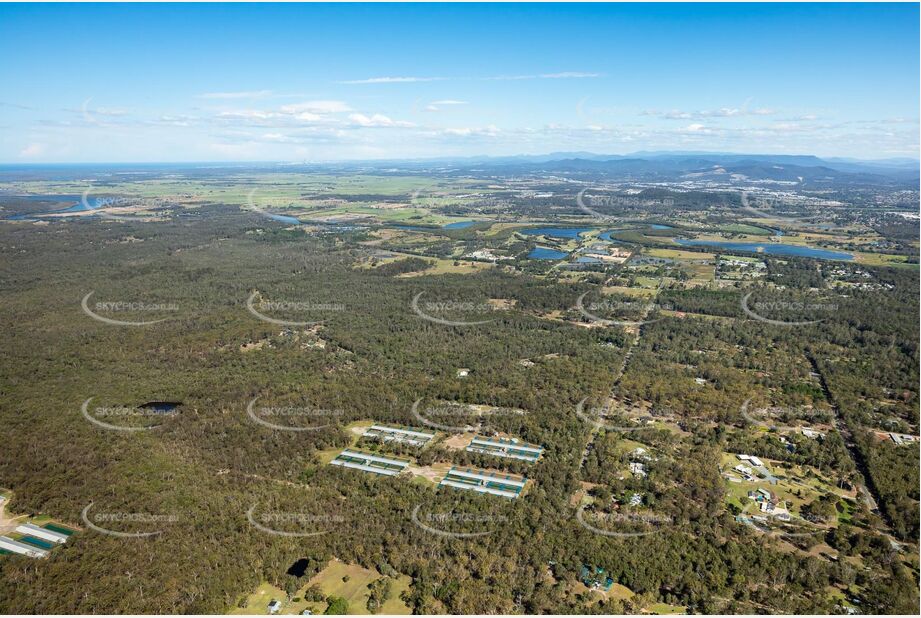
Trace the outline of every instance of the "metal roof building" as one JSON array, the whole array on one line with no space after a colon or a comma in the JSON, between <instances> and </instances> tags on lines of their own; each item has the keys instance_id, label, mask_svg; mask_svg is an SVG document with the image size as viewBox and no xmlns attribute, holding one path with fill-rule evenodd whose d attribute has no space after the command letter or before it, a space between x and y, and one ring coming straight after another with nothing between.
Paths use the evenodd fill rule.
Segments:
<instances>
[{"instance_id":1,"label":"metal roof building","mask_svg":"<svg viewBox=\"0 0 921 618\"><path fill-rule=\"evenodd\" d=\"M511 498L517 498L527 482L526 478L514 475L471 468L462 468L452 467L439 485L474 491Z\"/></svg>"},{"instance_id":2,"label":"metal roof building","mask_svg":"<svg viewBox=\"0 0 921 618\"><path fill-rule=\"evenodd\" d=\"M48 529L40 527L31 523L26 523L18 526L15 530L16 532L28 535L52 542L61 544L67 542L68 535Z\"/></svg>"},{"instance_id":3,"label":"metal roof building","mask_svg":"<svg viewBox=\"0 0 921 618\"><path fill-rule=\"evenodd\" d=\"M495 438L476 436L466 448L466 451L489 454L501 457L518 459L527 461L532 463L538 460L544 449L542 447L521 442L515 439Z\"/></svg>"},{"instance_id":4,"label":"metal roof building","mask_svg":"<svg viewBox=\"0 0 921 618\"><path fill-rule=\"evenodd\" d=\"M10 552L36 558L45 558L48 554L47 550L31 545L17 541L5 536L0 536L0 549Z\"/></svg>"},{"instance_id":5,"label":"metal roof building","mask_svg":"<svg viewBox=\"0 0 921 618\"><path fill-rule=\"evenodd\" d=\"M354 449L345 449L330 462L331 464L365 471L388 476L396 476L401 472L409 465L409 461L375 455Z\"/></svg>"},{"instance_id":6,"label":"metal roof building","mask_svg":"<svg viewBox=\"0 0 921 618\"><path fill-rule=\"evenodd\" d=\"M362 437L375 438L386 442L390 441L409 444L413 446L423 446L433 439L435 434L426 432L419 431L413 428L406 427L404 428L375 424L365 431Z\"/></svg>"}]
</instances>

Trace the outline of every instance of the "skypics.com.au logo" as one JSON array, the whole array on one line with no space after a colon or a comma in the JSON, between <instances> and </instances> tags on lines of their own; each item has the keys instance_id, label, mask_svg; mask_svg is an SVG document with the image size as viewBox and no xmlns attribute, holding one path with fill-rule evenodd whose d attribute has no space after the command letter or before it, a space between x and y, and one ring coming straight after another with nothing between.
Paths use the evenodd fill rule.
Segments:
<instances>
[{"instance_id":1,"label":"skypics.com.au logo","mask_svg":"<svg viewBox=\"0 0 921 618\"><path fill-rule=\"evenodd\" d=\"M642 430L648 427L642 426L616 425L603 420L610 412L610 408L602 407L594 408L589 411L585 410L585 404L589 397L585 397L575 405L575 413L577 417L597 430L601 430L619 432L629 432Z\"/></svg>"},{"instance_id":2,"label":"skypics.com.au logo","mask_svg":"<svg viewBox=\"0 0 921 618\"><path fill-rule=\"evenodd\" d=\"M245 305L250 314L262 321L277 325L291 327L308 327L321 324L323 320L313 321L302 321L269 316L266 312L275 312L287 315L296 314L313 314L329 312L341 312L346 310L346 306L341 303L320 302L297 300L264 300L258 291L253 291L247 300Z\"/></svg>"},{"instance_id":3,"label":"skypics.com.au logo","mask_svg":"<svg viewBox=\"0 0 921 618\"><path fill-rule=\"evenodd\" d=\"M743 312L751 318L767 324L786 327L808 326L824 321L828 317L823 317L816 319L801 320L789 319L776 319L765 316L767 315L801 317L822 315L827 316L831 313L839 310L839 305L835 303L823 302L808 302L801 300L790 300L752 301L751 298L755 291L750 291L741 298L740 305Z\"/></svg>"},{"instance_id":4,"label":"skypics.com.au logo","mask_svg":"<svg viewBox=\"0 0 921 618\"><path fill-rule=\"evenodd\" d=\"M164 317L148 320L128 320L109 317L102 314L120 314L135 315L152 313L161 315L166 312L175 312L179 310L179 305L175 303L148 303L137 301L101 301L94 303L91 308L89 300L96 291L91 291L82 298L81 307L84 314L97 321L109 325L134 327L141 326L147 326L167 321L170 317Z\"/></svg>"},{"instance_id":5,"label":"skypics.com.au logo","mask_svg":"<svg viewBox=\"0 0 921 618\"><path fill-rule=\"evenodd\" d=\"M596 534L609 537L621 538L644 537L661 532L664 527L674 525L673 518L652 513L630 511L598 512L588 509L588 505L581 505L576 512L576 519L582 527Z\"/></svg>"},{"instance_id":6,"label":"skypics.com.au logo","mask_svg":"<svg viewBox=\"0 0 921 618\"><path fill-rule=\"evenodd\" d=\"M624 195L602 194L604 190L599 188L584 188L576 195L576 204L581 211L601 223L606 223L616 220L615 216L602 214L598 208L617 209L634 209L647 208L659 206L664 207L673 207L675 203L674 198L655 199L632 195Z\"/></svg>"},{"instance_id":7,"label":"skypics.com.au logo","mask_svg":"<svg viewBox=\"0 0 921 618\"><path fill-rule=\"evenodd\" d=\"M247 404L246 412L250 419L263 426L274 430L299 432L308 431L319 431L326 428L335 426L337 422L345 413L341 410L326 409L307 406L262 406L257 409L255 405L259 398L258 395ZM311 422L307 425L294 425L290 423L295 419L302 421L306 419Z\"/></svg>"},{"instance_id":8,"label":"skypics.com.au logo","mask_svg":"<svg viewBox=\"0 0 921 618\"><path fill-rule=\"evenodd\" d=\"M125 222L136 222L146 220L151 216L177 206L179 202L175 199L166 197L116 196L92 196L92 190L88 189L81 195L80 208L73 211L74 213L87 212L104 219ZM186 198L192 199L193 195Z\"/></svg>"},{"instance_id":9,"label":"skypics.com.au logo","mask_svg":"<svg viewBox=\"0 0 921 618\"><path fill-rule=\"evenodd\" d=\"M253 504L247 511L245 515L248 522L259 531L273 536L290 537L313 537L327 534L333 527L342 527L346 520L342 516L296 512L269 511L256 515L257 504Z\"/></svg>"},{"instance_id":10,"label":"skypics.com.au logo","mask_svg":"<svg viewBox=\"0 0 921 618\"><path fill-rule=\"evenodd\" d=\"M175 407L165 410L155 406L98 406L91 412L89 406L93 399L92 397L84 401L81 407L81 412L85 419L98 427L108 430L126 432L132 432L156 429L162 426L161 420L179 414ZM150 422L154 420L159 422Z\"/></svg>"},{"instance_id":11,"label":"skypics.com.au logo","mask_svg":"<svg viewBox=\"0 0 921 618\"><path fill-rule=\"evenodd\" d=\"M478 430L483 422L493 417L511 415L519 416L527 413L523 410L507 408L487 408L447 402L426 406L423 410L421 406L422 398L418 398L411 406L411 415L422 424L431 428L453 433L463 433ZM449 422L453 424L445 424Z\"/></svg>"},{"instance_id":12,"label":"skypics.com.au logo","mask_svg":"<svg viewBox=\"0 0 921 618\"><path fill-rule=\"evenodd\" d=\"M247 196L247 208L263 217L280 223L284 223L292 225L300 225L302 222L295 217L288 215L276 214L268 211L261 206L257 205L256 198L257 188L252 188Z\"/></svg>"},{"instance_id":13,"label":"skypics.com.au logo","mask_svg":"<svg viewBox=\"0 0 921 618\"><path fill-rule=\"evenodd\" d=\"M423 319L433 323L449 326L473 326L486 324L494 321L494 318L480 319L503 308L493 303L486 302L462 300L433 301L425 302L421 300L425 292L418 292L411 301L411 308L414 314Z\"/></svg>"},{"instance_id":14,"label":"skypics.com.au logo","mask_svg":"<svg viewBox=\"0 0 921 618\"><path fill-rule=\"evenodd\" d=\"M90 517L90 511L95 504L91 502L81 511L81 519L88 528L99 533L119 538L133 538L137 539L157 536L163 533L162 525L167 524L173 524L179 521L179 516L172 514L156 514L136 512L113 511L103 512L95 512ZM145 531L130 531L113 529L112 526L123 528L133 528L142 527L147 528L156 527L156 529Z\"/></svg>"},{"instance_id":15,"label":"skypics.com.au logo","mask_svg":"<svg viewBox=\"0 0 921 618\"><path fill-rule=\"evenodd\" d=\"M663 310L670 310L673 308L652 302L605 300L590 302L586 308L585 298L590 292L586 292L578 297L575 308L585 317L591 321L606 326L623 326L634 327L659 321L665 318L644 319L650 314ZM632 316L638 319L617 319L613 316L621 315ZM600 317L599 313L612 317Z\"/></svg>"},{"instance_id":16,"label":"skypics.com.au logo","mask_svg":"<svg viewBox=\"0 0 921 618\"><path fill-rule=\"evenodd\" d=\"M415 505L411 513L410 518L413 524L427 533L445 538L466 539L486 536L493 533L498 525L509 522L507 516L488 513L469 513L460 511L455 507L447 511L423 511L423 505Z\"/></svg>"}]
</instances>

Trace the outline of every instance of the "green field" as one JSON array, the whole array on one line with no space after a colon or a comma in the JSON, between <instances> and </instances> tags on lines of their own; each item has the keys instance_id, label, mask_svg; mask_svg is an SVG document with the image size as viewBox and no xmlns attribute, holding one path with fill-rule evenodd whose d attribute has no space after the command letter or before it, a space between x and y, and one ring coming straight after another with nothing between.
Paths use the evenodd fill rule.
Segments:
<instances>
[{"instance_id":1,"label":"green field","mask_svg":"<svg viewBox=\"0 0 921 618\"><path fill-rule=\"evenodd\" d=\"M289 600L283 590L268 583L261 584L254 593L249 596L244 607L235 609L228 613L235 615L268 615L268 603L274 599L283 603L279 614L290 615L299 615L305 610L310 610L314 614L323 614L327 606L326 602L310 602L303 600L305 589L315 584L319 585L325 595L345 598L348 604L348 614L353 615L371 615L366 606L369 596L368 584L383 577L375 571L333 560L325 569L315 576ZM391 595L378 613L390 615L407 615L411 613L410 609L399 597L409 588L412 578L402 575L394 579Z\"/></svg>"}]
</instances>

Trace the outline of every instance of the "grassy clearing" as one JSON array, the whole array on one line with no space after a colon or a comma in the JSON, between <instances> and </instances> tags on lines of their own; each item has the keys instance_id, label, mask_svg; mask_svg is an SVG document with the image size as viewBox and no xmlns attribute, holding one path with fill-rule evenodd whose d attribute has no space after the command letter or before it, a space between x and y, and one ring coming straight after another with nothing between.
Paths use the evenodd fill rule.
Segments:
<instances>
[{"instance_id":1,"label":"grassy clearing","mask_svg":"<svg viewBox=\"0 0 921 618\"><path fill-rule=\"evenodd\" d=\"M727 482L727 501L734 504L740 508L744 508L743 499L747 497L747 493L762 488L769 490L780 499L786 501L791 513L798 515L802 506L825 494L829 493L849 498L853 497L836 488L833 482L820 475L815 469L794 465L782 468L779 462L762 458L767 468L779 480L775 486L763 480L755 482ZM721 460L723 470L735 473L732 469L740 463L750 465L745 462L740 462L734 454L724 454Z\"/></svg>"},{"instance_id":2,"label":"grassy clearing","mask_svg":"<svg viewBox=\"0 0 921 618\"><path fill-rule=\"evenodd\" d=\"M652 257L665 258L677 260L692 260L696 261L707 260L714 260L715 254L711 253L659 248L644 249L643 254Z\"/></svg>"},{"instance_id":3,"label":"grassy clearing","mask_svg":"<svg viewBox=\"0 0 921 618\"><path fill-rule=\"evenodd\" d=\"M335 559L326 568L315 576L289 600L281 589L267 583L261 584L253 594L249 596L244 607L235 609L228 613L235 615L268 615L268 602L274 599L283 603L279 614L290 615L300 615L305 609L317 614L323 614L327 606L326 602L311 602L303 600L305 590L314 584L318 585L326 596L335 596L344 598L348 603L348 614L353 615L370 615L366 605L369 597L368 585L382 576L375 571L356 565L347 564ZM411 577L402 575L394 579L390 598L383 606L379 614L394 615L409 615L411 610L400 598L401 594L408 589L411 583Z\"/></svg>"},{"instance_id":4,"label":"grassy clearing","mask_svg":"<svg viewBox=\"0 0 921 618\"><path fill-rule=\"evenodd\" d=\"M652 298L655 294L655 290L647 288L632 288L620 286L607 286L602 289L604 294L619 294L639 298Z\"/></svg>"},{"instance_id":5,"label":"grassy clearing","mask_svg":"<svg viewBox=\"0 0 921 618\"><path fill-rule=\"evenodd\" d=\"M658 615L666 615L683 614L687 613L687 608L685 607L663 603L657 603L650 606L647 609L650 613Z\"/></svg>"}]
</instances>

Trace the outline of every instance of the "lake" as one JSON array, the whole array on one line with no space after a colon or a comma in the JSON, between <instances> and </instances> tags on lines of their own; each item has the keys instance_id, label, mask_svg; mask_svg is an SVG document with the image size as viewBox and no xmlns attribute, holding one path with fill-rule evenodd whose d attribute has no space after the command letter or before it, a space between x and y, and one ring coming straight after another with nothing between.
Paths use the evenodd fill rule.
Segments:
<instances>
[{"instance_id":1,"label":"lake","mask_svg":"<svg viewBox=\"0 0 921 618\"><path fill-rule=\"evenodd\" d=\"M8 220L27 221L38 221L35 217L43 215L53 215L84 212L95 210L103 206L109 205L113 203L113 199L105 197L88 197L85 202L83 197L78 195L34 195L30 196L10 196L19 199L26 199L30 201L49 202L68 202L73 201L74 203L66 208L50 211L16 215L7 218Z\"/></svg>"},{"instance_id":2,"label":"lake","mask_svg":"<svg viewBox=\"0 0 921 618\"><path fill-rule=\"evenodd\" d=\"M795 245L769 242L765 243L753 243L680 239L673 239L676 244L683 246L697 246L716 247L730 250L793 257L803 257L820 259L849 261L853 259L853 255L846 253Z\"/></svg>"},{"instance_id":3,"label":"lake","mask_svg":"<svg viewBox=\"0 0 921 618\"><path fill-rule=\"evenodd\" d=\"M522 235L545 236L557 238L578 239L581 234L592 231L592 228L560 228L547 227L543 228L538 228L521 230Z\"/></svg>"},{"instance_id":4,"label":"lake","mask_svg":"<svg viewBox=\"0 0 921 618\"><path fill-rule=\"evenodd\" d=\"M562 252L546 247L536 247L526 256L531 259L552 260L559 260L567 257L569 253Z\"/></svg>"},{"instance_id":5,"label":"lake","mask_svg":"<svg viewBox=\"0 0 921 618\"><path fill-rule=\"evenodd\" d=\"M434 231L438 229L464 229L474 225L477 221L460 221L447 224L439 227L434 226L425 226L401 224L396 224L390 226L394 228L415 231Z\"/></svg>"},{"instance_id":6,"label":"lake","mask_svg":"<svg viewBox=\"0 0 921 618\"><path fill-rule=\"evenodd\" d=\"M300 220L296 218L291 216L275 214L266 212L265 214L270 218L276 221L284 223L293 224L301 224Z\"/></svg>"},{"instance_id":7,"label":"lake","mask_svg":"<svg viewBox=\"0 0 921 618\"><path fill-rule=\"evenodd\" d=\"M41 195L8 195L0 196L0 199L5 198L12 198L23 200L41 202L74 202L71 206L59 210L14 215L6 218L7 220L16 221L39 221L35 217L42 215L55 214L74 212L81 212L87 210L92 210L96 205L89 208L85 207L81 195L63 195L43 194ZM90 201L97 200L100 198L90 198Z\"/></svg>"},{"instance_id":8,"label":"lake","mask_svg":"<svg viewBox=\"0 0 921 618\"><path fill-rule=\"evenodd\" d=\"M621 229L615 229L613 230L606 231L600 234L598 238L602 240L609 241L613 241L611 235L619 232L626 231Z\"/></svg>"}]
</instances>

